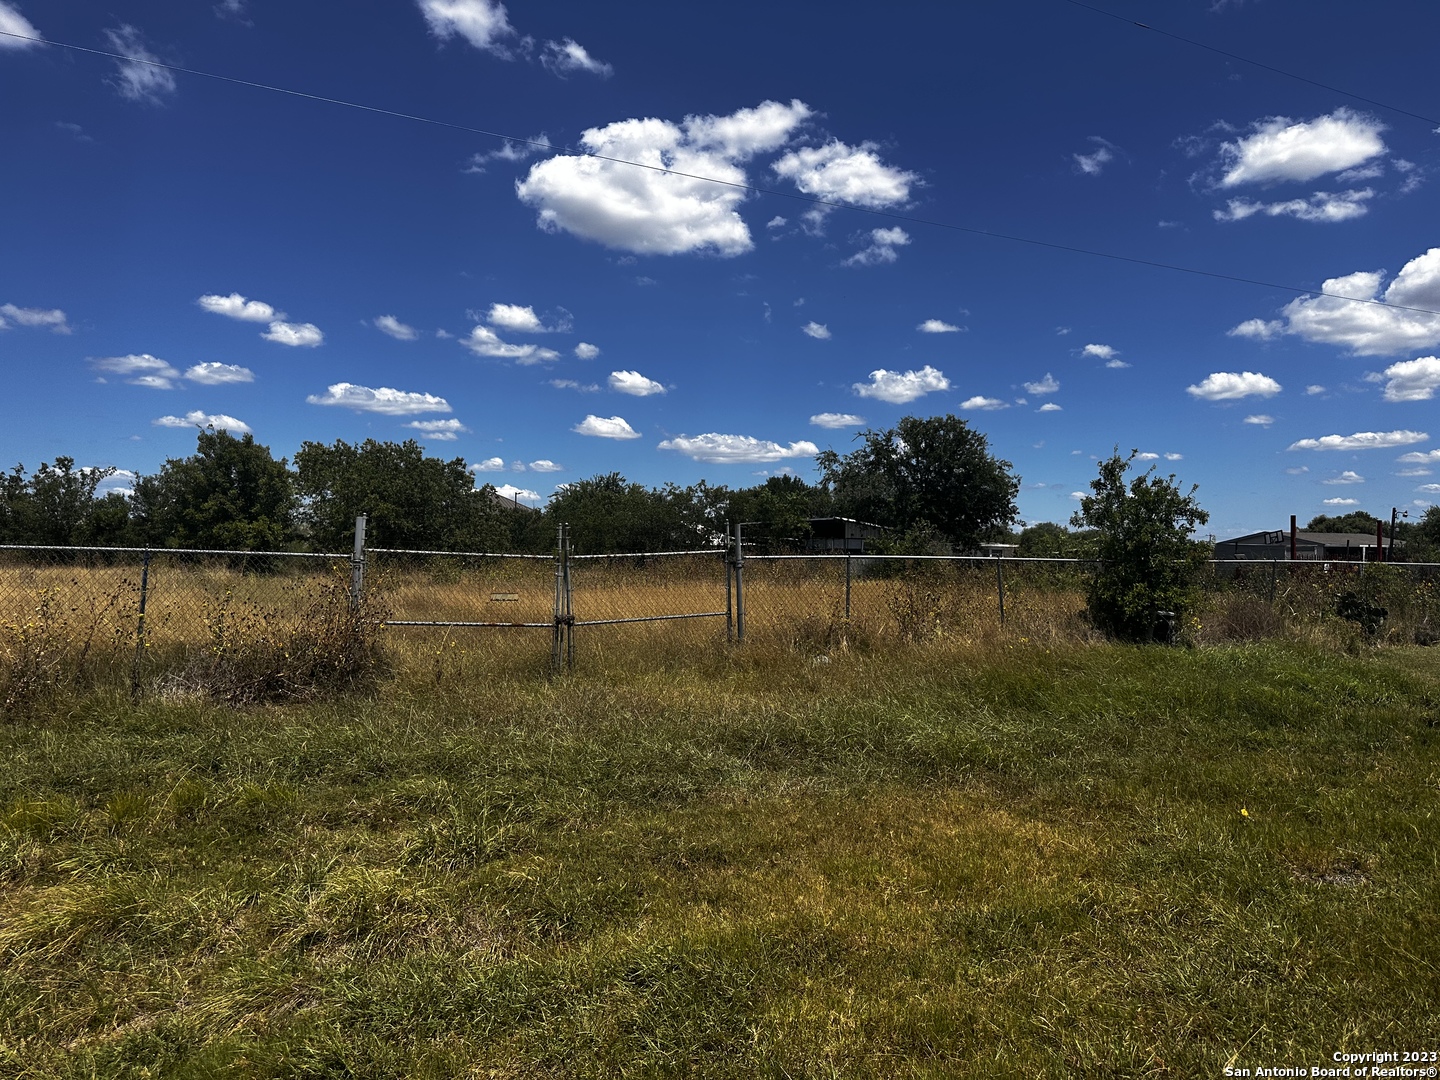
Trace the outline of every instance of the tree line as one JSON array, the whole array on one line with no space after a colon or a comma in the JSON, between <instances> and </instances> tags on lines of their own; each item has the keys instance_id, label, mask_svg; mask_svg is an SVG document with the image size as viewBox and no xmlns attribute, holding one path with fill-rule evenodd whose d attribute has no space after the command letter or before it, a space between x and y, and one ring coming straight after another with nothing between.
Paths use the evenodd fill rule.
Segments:
<instances>
[{"instance_id":1,"label":"tree line","mask_svg":"<svg viewBox=\"0 0 1440 1080\"><path fill-rule=\"evenodd\" d=\"M429 456L417 442L306 443L288 460L253 438L210 429L199 431L195 453L166 461L156 473L135 478L128 492L100 492L116 470L77 467L73 458L60 457L29 472L20 464L0 479L0 543L274 551L293 550L344 552L350 548L356 514L367 514L367 541L374 547L445 550L539 552L553 550L557 524L567 523L578 552L601 553L699 549L712 546L732 521L746 523L746 534L761 550L787 550L803 544L816 517L849 516L886 527L890 536L880 546L915 552L943 546L964 550L1012 535L1019 481L1010 464L991 455L985 436L957 417L903 418L894 429L863 432L859 448L845 456L828 450L818 457L819 482L782 474L745 489L702 483L649 488L612 472L563 485L540 511L509 502L488 484L478 486L466 461Z\"/></svg>"},{"instance_id":2,"label":"tree line","mask_svg":"<svg viewBox=\"0 0 1440 1080\"><path fill-rule=\"evenodd\" d=\"M984 541L1015 542L1021 556L1094 558L1102 552L1103 525L1081 514L1067 526L1048 522L1017 529L1018 479L1010 463L991 454L986 437L958 417L901 418L894 428L863 432L849 454L828 450L817 456L818 482L784 474L743 489L707 483L646 487L612 471L563 485L540 511L506 500L489 484L477 486L465 459L429 456L417 442L303 443L292 459L278 458L254 437L207 429L198 433L196 451L134 480L128 493L100 491L116 470L79 467L68 457L0 474L0 543L276 551L348 551L357 513L368 514L368 542L374 547L544 553L553 549L557 524L567 522L577 550L585 554L710 548L731 522L745 522L747 538L762 552L802 548L815 518L848 517L886 527L886 536L866 549L904 554L973 550ZM1431 507L1418 522L1401 522L1396 531L1410 561L1440 558L1440 508ZM1360 512L1310 520L1307 530L1375 533L1377 518Z\"/></svg>"}]
</instances>

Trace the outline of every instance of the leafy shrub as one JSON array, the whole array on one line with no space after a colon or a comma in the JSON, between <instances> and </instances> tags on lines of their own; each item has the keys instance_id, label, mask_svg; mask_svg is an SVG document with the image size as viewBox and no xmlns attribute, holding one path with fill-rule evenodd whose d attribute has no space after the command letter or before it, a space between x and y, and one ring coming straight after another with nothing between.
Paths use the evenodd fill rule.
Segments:
<instances>
[{"instance_id":1,"label":"leafy shrub","mask_svg":"<svg viewBox=\"0 0 1440 1080\"><path fill-rule=\"evenodd\" d=\"M1081 509L1072 516L1072 526L1095 530L1097 566L1087 588L1087 609L1096 626L1107 634L1128 641L1154 640L1161 612L1173 612L1175 624L1181 626L1200 598L1200 578L1208 552L1189 538L1194 529L1209 519L1194 497L1196 487L1182 494L1172 473L1168 478L1155 475L1153 468L1133 478L1127 487L1125 475L1138 452L1122 459L1118 451L1099 465L1099 475L1091 484L1091 494L1081 497Z\"/></svg>"}]
</instances>

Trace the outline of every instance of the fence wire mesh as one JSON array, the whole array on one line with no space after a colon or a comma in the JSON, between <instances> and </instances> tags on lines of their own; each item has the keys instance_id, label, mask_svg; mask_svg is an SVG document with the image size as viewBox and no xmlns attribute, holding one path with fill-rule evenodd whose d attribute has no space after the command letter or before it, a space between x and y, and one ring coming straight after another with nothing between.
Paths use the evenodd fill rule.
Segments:
<instances>
[{"instance_id":1,"label":"fence wire mesh","mask_svg":"<svg viewBox=\"0 0 1440 1080\"><path fill-rule=\"evenodd\" d=\"M105 548L3 547L0 556L0 700L10 700L43 684L70 683L82 685L126 678L136 690L162 676L181 681L262 641L285 642L296 635L307 636L336 607L335 594L348 601L349 556Z\"/></svg>"},{"instance_id":2,"label":"fence wire mesh","mask_svg":"<svg viewBox=\"0 0 1440 1080\"><path fill-rule=\"evenodd\" d=\"M79 548L0 547L0 704L18 700L38 685L127 683L137 692L211 680L263 655L283 687L320 669L345 672L345 650L369 647L366 627L389 628L384 638L401 664L447 650L544 657L574 656L574 642L631 663L663 647L694 651L736 637L810 651L932 640L1007 637L1030 641L1084 640L1096 636L1085 615L1086 589L1095 565L1078 560L850 555L746 556L737 582L730 550L599 556L534 556L369 549L358 562L351 555ZM1199 602L1177 629L1182 640L1204 645L1254 641L1281 636L1342 635L1385 643L1440 643L1440 565L1286 561L1215 562L1201 575ZM569 580L568 601L557 603L557 583Z\"/></svg>"}]
</instances>

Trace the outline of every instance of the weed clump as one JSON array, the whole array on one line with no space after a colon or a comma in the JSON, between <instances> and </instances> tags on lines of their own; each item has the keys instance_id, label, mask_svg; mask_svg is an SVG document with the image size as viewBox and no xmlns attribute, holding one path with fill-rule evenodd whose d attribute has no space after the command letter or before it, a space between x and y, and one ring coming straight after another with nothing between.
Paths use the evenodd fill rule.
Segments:
<instances>
[{"instance_id":1,"label":"weed clump","mask_svg":"<svg viewBox=\"0 0 1440 1080\"><path fill-rule=\"evenodd\" d=\"M345 578L337 575L318 585L289 587L305 592L303 602L288 613L240 603L228 589L207 615L205 624L209 639L205 652L179 680L187 688L231 705L314 699L336 693L373 690L391 666L381 638L388 614L371 594L354 603Z\"/></svg>"},{"instance_id":2,"label":"weed clump","mask_svg":"<svg viewBox=\"0 0 1440 1080\"><path fill-rule=\"evenodd\" d=\"M99 669L115 662L134 627L128 624L126 600L135 589L127 582L108 594L72 599L67 605L66 596L83 597L78 581L71 580L69 590L57 586L38 589L30 609L0 624L0 719L12 719L33 710L67 690L73 690L93 681Z\"/></svg>"}]
</instances>

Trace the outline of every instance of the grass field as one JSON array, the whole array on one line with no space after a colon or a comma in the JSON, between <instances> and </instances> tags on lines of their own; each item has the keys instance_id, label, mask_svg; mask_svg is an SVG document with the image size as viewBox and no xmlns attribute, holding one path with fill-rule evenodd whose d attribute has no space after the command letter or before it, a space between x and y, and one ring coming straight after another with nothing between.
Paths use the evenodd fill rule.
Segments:
<instances>
[{"instance_id":1,"label":"grass field","mask_svg":"<svg viewBox=\"0 0 1440 1080\"><path fill-rule=\"evenodd\" d=\"M129 697L105 688L75 692L0 726L0 1075L17 1077L1218 1076L1225 1065L1252 1068L1329 1064L1333 1052L1435 1049L1440 1040L1440 661L1430 650L1277 642L1167 650L1103 645L1082 639L1038 643L1017 632L930 636L906 648L805 639L696 650L643 629L593 640L575 672L546 680L545 631L506 632L466 641L432 633L405 638L389 678L364 696L231 708L198 693ZM508 633L535 633L532 651L517 650Z\"/></svg>"}]
</instances>

